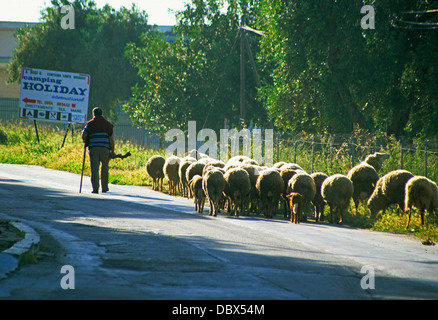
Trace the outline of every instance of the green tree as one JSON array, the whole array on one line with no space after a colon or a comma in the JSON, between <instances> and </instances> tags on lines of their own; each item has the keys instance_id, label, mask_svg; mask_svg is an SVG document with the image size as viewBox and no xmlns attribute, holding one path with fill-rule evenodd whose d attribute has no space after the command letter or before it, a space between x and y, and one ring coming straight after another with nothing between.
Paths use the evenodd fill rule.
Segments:
<instances>
[{"instance_id":1,"label":"green tree","mask_svg":"<svg viewBox=\"0 0 438 320\"><path fill-rule=\"evenodd\" d=\"M372 71L370 76L374 85L369 95L370 109L377 128L389 135L399 136L403 135L429 137L437 136L438 130L436 123L438 116L438 88L436 80L438 76L438 25L430 29L429 23L438 21L438 13L433 13L438 6L431 1L403 1L379 1L376 5L376 12L380 20L375 32L368 32L367 45L370 56L374 62L368 66Z\"/></svg>"},{"instance_id":2,"label":"green tree","mask_svg":"<svg viewBox=\"0 0 438 320\"><path fill-rule=\"evenodd\" d=\"M125 108L133 120L145 126L164 133L171 128L186 128L189 120L196 120L198 130L203 128L222 129L226 117L233 128L239 126L240 110L240 49L238 35L242 12L247 18L247 24L251 23L257 9L257 1L240 1L194 0L186 5L185 10L177 14L177 24L174 29L177 39L174 43L167 43L162 39L155 39L151 45L148 37L144 35L142 45L130 45L127 49L128 56L146 85L134 87L133 96ZM267 117L262 105L257 99L257 89L248 59L247 62L247 85L246 98L248 106L246 124L263 125ZM250 38L251 46L257 51L257 39Z\"/></svg>"},{"instance_id":3,"label":"green tree","mask_svg":"<svg viewBox=\"0 0 438 320\"><path fill-rule=\"evenodd\" d=\"M123 101L128 99L131 93L131 87L140 80L135 70L124 55L125 47L128 42L139 43L141 34L150 29L147 23L147 16L145 12L141 12L133 5L131 9L121 8L119 12L107 5L99 10L93 1L85 0L66 1L51 0L52 6L42 11L42 23L37 24L32 28L28 26L17 30L16 35L18 45L8 66L9 82L15 82L20 80L21 68L27 67L90 74L91 78L90 89L90 107L99 106L103 108L108 116L113 119L116 117L115 108ZM70 4L74 7L75 29L62 29L61 20L64 15L61 11L61 7Z\"/></svg>"},{"instance_id":4,"label":"green tree","mask_svg":"<svg viewBox=\"0 0 438 320\"><path fill-rule=\"evenodd\" d=\"M437 132L433 122L437 120L438 105L436 85L437 69L437 30L423 30L402 22L407 12L421 12L412 16L420 22L426 22L431 15L420 14L433 6L433 2L410 0L382 0L370 2L375 9L376 20L374 29L362 30L360 23L363 16L360 12L366 1L356 1L336 0L332 1L314 0L293 1L285 0L275 0L262 3L257 21L259 27L267 32L261 41L261 49L258 57L267 71L271 70L271 74L261 93L266 100L269 111L277 126L286 131L304 130L311 132L349 133L356 127L391 135L416 134L431 135Z\"/></svg>"},{"instance_id":5,"label":"green tree","mask_svg":"<svg viewBox=\"0 0 438 320\"><path fill-rule=\"evenodd\" d=\"M262 40L259 59L264 62L266 68L272 68L272 75L269 82L264 86L262 93L266 99L269 110L277 127L284 130L319 132L350 132L355 124L364 129L369 127L365 117L360 111L363 105L357 94L365 84L360 80L367 76L366 58L363 54L365 45L360 26L360 1L298 1L276 0L267 2L262 2L260 15L258 21L259 25L267 34Z\"/></svg>"},{"instance_id":6,"label":"green tree","mask_svg":"<svg viewBox=\"0 0 438 320\"><path fill-rule=\"evenodd\" d=\"M177 50L181 47L172 44L165 40L163 36L155 35L150 33L146 33L141 37L143 45L138 46L134 43L127 44L126 53L132 63L138 70L138 75L142 78L142 83L137 83L132 89L132 96L128 103L125 104L124 108L128 113L132 121L136 124L150 129L163 134L168 130L174 127L182 126L187 120L190 115L186 95L186 88L187 78L185 58L185 53Z\"/></svg>"}]
</instances>

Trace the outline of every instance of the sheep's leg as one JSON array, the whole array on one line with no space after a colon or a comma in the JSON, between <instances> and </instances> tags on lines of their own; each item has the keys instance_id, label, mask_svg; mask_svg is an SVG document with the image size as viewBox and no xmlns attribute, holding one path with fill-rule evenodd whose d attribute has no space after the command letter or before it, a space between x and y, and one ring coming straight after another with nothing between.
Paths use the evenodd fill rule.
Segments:
<instances>
[{"instance_id":1,"label":"sheep's leg","mask_svg":"<svg viewBox=\"0 0 438 320\"><path fill-rule=\"evenodd\" d=\"M308 203L306 199L304 198L303 197L302 204L302 209L300 221L301 223L301 221L306 222L307 220L307 215Z\"/></svg>"},{"instance_id":2,"label":"sheep's leg","mask_svg":"<svg viewBox=\"0 0 438 320\"><path fill-rule=\"evenodd\" d=\"M339 219L338 224L343 224L343 210L340 208L338 208L339 212Z\"/></svg>"},{"instance_id":3,"label":"sheep's leg","mask_svg":"<svg viewBox=\"0 0 438 320\"><path fill-rule=\"evenodd\" d=\"M241 202L242 201L235 201L234 208L234 216L237 217L239 216L239 211L241 212L242 207Z\"/></svg>"},{"instance_id":4,"label":"sheep's leg","mask_svg":"<svg viewBox=\"0 0 438 320\"><path fill-rule=\"evenodd\" d=\"M322 223L324 220L324 210L325 206L323 204L320 209L320 219L319 219Z\"/></svg>"},{"instance_id":5,"label":"sheep's leg","mask_svg":"<svg viewBox=\"0 0 438 320\"><path fill-rule=\"evenodd\" d=\"M199 197L198 200L198 213L202 213L202 201Z\"/></svg>"},{"instance_id":6,"label":"sheep's leg","mask_svg":"<svg viewBox=\"0 0 438 320\"><path fill-rule=\"evenodd\" d=\"M290 205L289 201L286 201L285 204L286 210L285 208L286 213L285 217L288 218L291 213L290 206Z\"/></svg>"},{"instance_id":7,"label":"sheep's leg","mask_svg":"<svg viewBox=\"0 0 438 320\"><path fill-rule=\"evenodd\" d=\"M274 215L275 211L275 206L272 202L270 203L269 204L269 217L272 219Z\"/></svg>"},{"instance_id":8,"label":"sheep's leg","mask_svg":"<svg viewBox=\"0 0 438 320\"><path fill-rule=\"evenodd\" d=\"M212 200L209 200L210 207L209 214L211 216L215 216L214 209L214 204Z\"/></svg>"},{"instance_id":9,"label":"sheep's leg","mask_svg":"<svg viewBox=\"0 0 438 320\"><path fill-rule=\"evenodd\" d=\"M301 217L303 214L303 205L302 203L298 203L297 206L298 222L296 223L300 223L301 219Z\"/></svg>"},{"instance_id":10,"label":"sheep's leg","mask_svg":"<svg viewBox=\"0 0 438 320\"><path fill-rule=\"evenodd\" d=\"M245 208L244 201L243 199L239 201L239 209L240 210L236 211L236 217L238 217L240 215L245 215Z\"/></svg>"},{"instance_id":11,"label":"sheep's leg","mask_svg":"<svg viewBox=\"0 0 438 320\"><path fill-rule=\"evenodd\" d=\"M213 210L213 214L211 214L215 217L217 216L217 212L220 211L219 205L220 206L219 202L212 202Z\"/></svg>"},{"instance_id":12,"label":"sheep's leg","mask_svg":"<svg viewBox=\"0 0 438 320\"><path fill-rule=\"evenodd\" d=\"M269 219L269 206L266 200L264 203L263 201L262 211L267 219L268 217Z\"/></svg>"},{"instance_id":13,"label":"sheep's leg","mask_svg":"<svg viewBox=\"0 0 438 320\"><path fill-rule=\"evenodd\" d=\"M295 223L296 225L297 221L297 216L296 212L297 213L295 209L296 209L294 204L290 203L290 219L291 223Z\"/></svg>"},{"instance_id":14,"label":"sheep's leg","mask_svg":"<svg viewBox=\"0 0 438 320\"><path fill-rule=\"evenodd\" d=\"M234 215L234 201L230 199L228 201L228 212L230 215L230 216Z\"/></svg>"},{"instance_id":15,"label":"sheep's leg","mask_svg":"<svg viewBox=\"0 0 438 320\"><path fill-rule=\"evenodd\" d=\"M209 200L210 210L209 215L212 216L216 216L215 210L216 208L215 203L211 200Z\"/></svg>"},{"instance_id":16,"label":"sheep's leg","mask_svg":"<svg viewBox=\"0 0 438 320\"><path fill-rule=\"evenodd\" d=\"M408 208L409 212L408 221L406 227L406 229L409 228L411 218L412 208L410 207Z\"/></svg>"}]
</instances>

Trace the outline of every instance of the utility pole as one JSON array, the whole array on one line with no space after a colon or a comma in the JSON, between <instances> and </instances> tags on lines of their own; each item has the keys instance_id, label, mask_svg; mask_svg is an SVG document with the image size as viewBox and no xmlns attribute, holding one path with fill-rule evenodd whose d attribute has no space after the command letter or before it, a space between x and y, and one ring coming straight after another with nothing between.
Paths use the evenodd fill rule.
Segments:
<instances>
[{"instance_id":1,"label":"utility pole","mask_svg":"<svg viewBox=\"0 0 438 320\"><path fill-rule=\"evenodd\" d=\"M241 17L240 39L240 59L241 69L240 73L241 79L241 87L240 108L240 121L241 127L242 129L245 125L245 71L245 31L243 28L245 24L243 14Z\"/></svg>"},{"instance_id":2,"label":"utility pole","mask_svg":"<svg viewBox=\"0 0 438 320\"><path fill-rule=\"evenodd\" d=\"M245 126L246 106L245 93L246 95L245 78L245 56L247 52L249 58L254 75L257 87L261 89L261 84L259 76L257 72L255 61L249 43L248 39L246 35L246 30L256 34L263 36L265 32L257 30L251 28L245 25L244 17L242 14L241 18L240 37L240 61L241 67L240 74L241 78L240 109L240 126L242 130Z\"/></svg>"}]
</instances>

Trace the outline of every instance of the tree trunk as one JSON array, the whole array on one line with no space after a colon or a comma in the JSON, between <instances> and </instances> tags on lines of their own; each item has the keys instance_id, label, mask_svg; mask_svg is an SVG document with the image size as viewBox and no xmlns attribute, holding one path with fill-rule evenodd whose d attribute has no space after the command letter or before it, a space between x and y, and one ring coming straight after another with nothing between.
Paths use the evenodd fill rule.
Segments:
<instances>
[{"instance_id":1,"label":"tree trunk","mask_svg":"<svg viewBox=\"0 0 438 320\"><path fill-rule=\"evenodd\" d=\"M410 113L410 109L409 107L399 108L398 107L393 109L392 116L391 124L388 126L387 130L387 134L388 136L393 135L397 138L398 138L403 135L405 126L409 120Z\"/></svg>"}]
</instances>

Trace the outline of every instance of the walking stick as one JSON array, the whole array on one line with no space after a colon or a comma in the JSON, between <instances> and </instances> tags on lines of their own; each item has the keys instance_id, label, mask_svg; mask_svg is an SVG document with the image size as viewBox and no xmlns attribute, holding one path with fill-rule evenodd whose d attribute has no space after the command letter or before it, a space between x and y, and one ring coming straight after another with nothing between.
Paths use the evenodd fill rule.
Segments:
<instances>
[{"instance_id":1,"label":"walking stick","mask_svg":"<svg viewBox=\"0 0 438 320\"><path fill-rule=\"evenodd\" d=\"M79 193L81 193L82 185L83 175L85 162L86 150L87 147L85 143L84 146L84 151L83 156L82 169L80 183Z\"/></svg>"}]
</instances>

